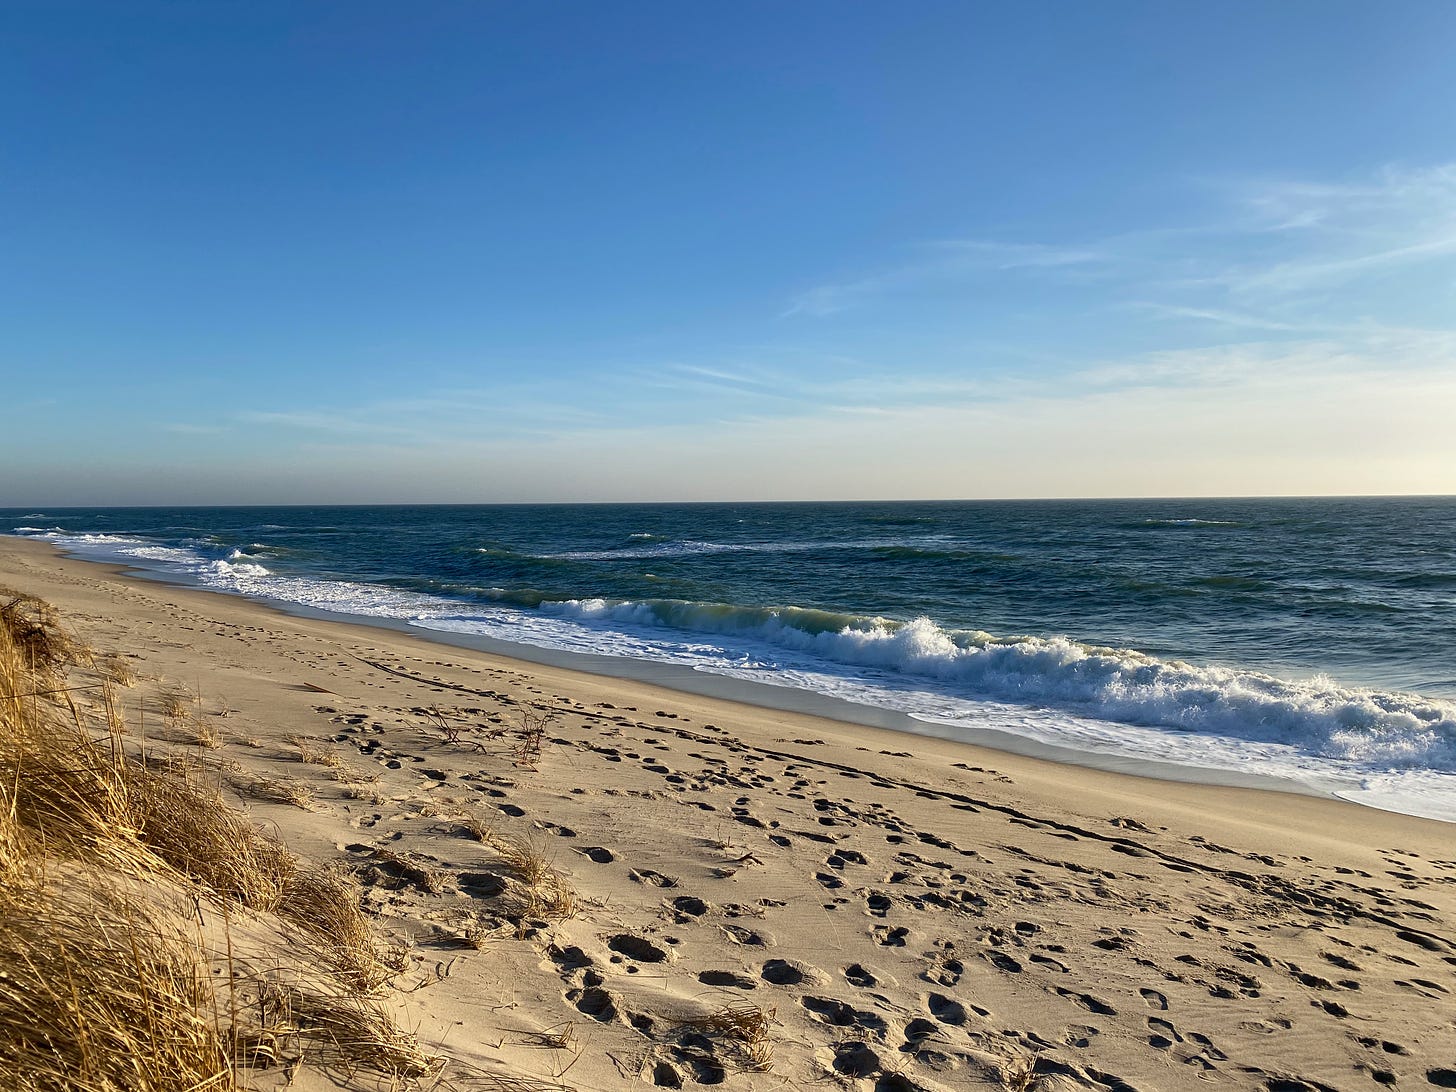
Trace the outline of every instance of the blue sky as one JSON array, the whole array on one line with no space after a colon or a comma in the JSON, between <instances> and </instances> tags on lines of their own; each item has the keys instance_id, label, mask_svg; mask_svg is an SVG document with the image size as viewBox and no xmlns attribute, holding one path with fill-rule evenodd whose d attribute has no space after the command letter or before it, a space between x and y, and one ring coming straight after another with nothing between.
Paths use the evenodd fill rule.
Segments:
<instances>
[{"instance_id":1,"label":"blue sky","mask_svg":"<svg viewBox=\"0 0 1456 1092\"><path fill-rule=\"evenodd\" d=\"M0 504L1456 493L1456 6L1445 3L552 3L45 3L4 3L0 31L0 366L9 411L0 434Z\"/></svg>"}]
</instances>

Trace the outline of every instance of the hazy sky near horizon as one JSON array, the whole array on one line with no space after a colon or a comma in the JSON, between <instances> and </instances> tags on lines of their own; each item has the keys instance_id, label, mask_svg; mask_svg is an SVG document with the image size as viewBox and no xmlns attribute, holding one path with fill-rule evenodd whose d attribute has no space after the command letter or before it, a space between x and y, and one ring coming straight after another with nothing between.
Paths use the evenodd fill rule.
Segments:
<instances>
[{"instance_id":1,"label":"hazy sky near horizon","mask_svg":"<svg viewBox=\"0 0 1456 1092\"><path fill-rule=\"evenodd\" d=\"M1456 5L1443 2L1006 3L595 2L0 2L0 371L7 411L0 429L0 505L1456 493Z\"/></svg>"}]
</instances>

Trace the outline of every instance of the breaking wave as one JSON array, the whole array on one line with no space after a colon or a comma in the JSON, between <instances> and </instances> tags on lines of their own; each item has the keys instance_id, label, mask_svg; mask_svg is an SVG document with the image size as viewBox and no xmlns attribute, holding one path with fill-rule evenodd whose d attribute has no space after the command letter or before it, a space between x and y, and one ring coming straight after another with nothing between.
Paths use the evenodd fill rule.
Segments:
<instances>
[{"instance_id":1,"label":"breaking wave","mask_svg":"<svg viewBox=\"0 0 1456 1092\"><path fill-rule=\"evenodd\" d=\"M680 629L748 638L849 667L865 667L949 686L966 696L1044 705L1112 721L1284 744L1331 758L1403 768L1432 768L1456 772L1456 703L1410 694L1345 687L1324 677L1296 682L1249 670L1162 660L1130 649L1092 646L1064 637L998 637L979 631L946 631L926 617L903 622L794 608L751 608L673 601L611 603L593 599L541 604L541 611L588 621Z\"/></svg>"}]
</instances>

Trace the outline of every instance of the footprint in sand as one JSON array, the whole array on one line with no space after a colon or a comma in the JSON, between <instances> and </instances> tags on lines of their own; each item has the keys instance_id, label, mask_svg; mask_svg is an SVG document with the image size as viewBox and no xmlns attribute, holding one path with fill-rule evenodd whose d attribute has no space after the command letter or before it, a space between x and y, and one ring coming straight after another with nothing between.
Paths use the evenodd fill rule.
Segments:
<instances>
[{"instance_id":1,"label":"footprint in sand","mask_svg":"<svg viewBox=\"0 0 1456 1092\"><path fill-rule=\"evenodd\" d=\"M602 864L612 863L616 858L614 853L605 847L586 847L578 850L595 863Z\"/></svg>"},{"instance_id":2,"label":"footprint in sand","mask_svg":"<svg viewBox=\"0 0 1456 1092\"><path fill-rule=\"evenodd\" d=\"M699 917L706 913L710 905L701 899L691 896L681 896L673 899L672 906L677 914L690 918Z\"/></svg>"},{"instance_id":3,"label":"footprint in sand","mask_svg":"<svg viewBox=\"0 0 1456 1092\"><path fill-rule=\"evenodd\" d=\"M611 937L608 942L609 949L638 962L651 963L663 962L669 960L669 953L646 939L630 934L624 933Z\"/></svg>"},{"instance_id":4,"label":"footprint in sand","mask_svg":"<svg viewBox=\"0 0 1456 1092\"><path fill-rule=\"evenodd\" d=\"M993 951L982 953L982 957L1000 972L1012 974L1021 973L1022 965L1016 960L1005 953Z\"/></svg>"},{"instance_id":5,"label":"footprint in sand","mask_svg":"<svg viewBox=\"0 0 1456 1092\"><path fill-rule=\"evenodd\" d=\"M881 1061L877 1054L863 1041L848 1041L834 1045L833 1069L848 1078L868 1078L880 1069Z\"/></svg>"},{"instance_id":6,"label":"footprint in sand","mask_svg":"<svg viewBox=\"0 0 1456 1092\"><path fill-rule=\"evenodd\" d=\"M573 1002L578 1011L603 1023L611 1022L616 1018L618 1010L614 997L601 987L594 986L579 990L568 991L565 996L568 1001Z\"/></svg>"},{"instance_id":7,"label":"footprint in sand","mask_svg":"<svg viewBox=\"0 0 1456 1092\"><path fill-rule=\"evenodd\" d=\"M1285 1019L1274 1019L1270 1020L1254 1020L1241 1022L1237 1025L1240 1030L1264 1034L1273 1034L1282 1030L1287 1030L1292 1027L1292 1022Z\"/></svg>"},{"instance_id":8,"label":"footprint in sand","mask_svg":"<svg viewBox=\"0 0 1456 1092\"><path fill-rule=\"evenodd\" d=\"M1172 1047L1175 1043L1183 1041L1183 1037L1170 1022L1159 1018L1149 1017L1146 1024L1153 1034L1149 1036L1149 1042L1155 1049L1166 1050Z\"/></svg>"},{"instance_id":9,"label":"footprint in sand","mask_svg":"<svg viewBox=\"0 0 1456 1092\"><path fill-rule=\"evenodd\" d=\"M631 869L628 876L636 882L646 885L661 888L673 888L678 886L678 880L674 878L649 869Z\"/></svg>"},{"instance_id":10,"label":"footprint in sand","mask_svg":"<svg viewBox=\"0 0 1456 1092\"><path fill-rule=\"evenodd\" d=\"M1413 979L1409 980L1395 980L1394 985L1411 990L1429 999L1440 1000L1440 995L1450 992L1444 987L1435 982L1424 979Z\"/></svg>"},{"instance_id":11,"label":"footprint in sand","mask_svg":"<svg viewBox=\"0 0 1456 1092\"><path fill-rule=\"evenodd\" d=\"M966 1024L968 1018L965 1006L954 999L938 993L931 993L926 1000L927 1009L934 1018L942 1023L953 1026L962 1026Z\"/></svg>"},{"instance_id":12,"label":"footprint in sand","mask_svg":"<svg viewBox=\"0 0 1456 1092\"><path fill-rule=\"evenodd\" d=\"M952 957L944 959L923 972L923 977L929 982L948 987L955 987L959 982L964 972L964 965L960 959Z\"/></svg>"},{"instance_id":13,"label":"footprint in sand","mask_svg":"<svg viewBox=\"0 0 1456 1092\"><path fill-rule=\"evenodd\" d=\"M547 951L547 955L563 974L570 974L576 971L594 966L594 962L580 946L572 945L564 949L551 945Z\"/></svg>"},{"instance_id":14,"label":"footprint in sand","mask_svg":"<svg viewBox=\"0 0 1456 1092\"><path fill-rule=\"evenodd\" d=\"M883 1033L887 1026L885 1020L876 1013L856 1009L851 1005L838 999L809 996L800 997L800 1004L821 1022L831 1026L844 1027L861 1027L877 1033Z\"/></svg>"},{"instance_id":15,"label":"footprint in sand","mask_svg":"<svg viewBox=\"0 0 1456 1092\"><path fill-rule=\"evenodd\" d=\"M911 1020L904 1029L905 1043L901 1048L902 1052L909 1053L916 1053L919 1049L921 1043L940 1034L942 1029L939 1024L920 1016Z\"/></svg>"},{"instance_id":16,"label":"footprint in sand","mask_svg":"<svg viewBox=\"0 0 1456 1092\"><path fill-rule=\"evenodd\" d=\"M657 1087L676 1088L683 1088L683 1079L681 1073L667 1059L658 1059L653 1066L651 1077L653 1085Z\"/></svg>"},{"instance_id":17,"label":"footprint in sand","mask_svg":"<svg viewBox=\"0 0 1456 1092\"><path fill-rule=\"evenodd\" d=\"M502 893L506 888L505 881L498 876L488 873L476 873L462 872L458 878L458 884L462 893L474 898L492 898Z\"/></svg>"},{"instance_id":18,"label":"footprint in sand","mask_svg":"<svg viewBox=\"0 0 1456 1092\"><path fill-rule=\"evenodd\" d=\"M1053 987L1054 992L1083 1008L1098 1015L1112 1016L1117 1014L1115 1008L1088 994L1079 993L1059 987Z\"/></svg>"},{"instance_id":19,"label":"footprint in sand","mask_svg":"<svg viewBox=\"0 0 1456 1092\"><path fill-rule=\"evenodd\" d=\"M766 961L762 966L760 974L763 979L771 984L782 986L796 985L802 983L806 976L803 969L790 961L776 958Z\"/></svg>"},{"instance_id":20,"label":"footprint in sand","mask_svg":"<svg viewBox=\"0 0 1456 1092\"><path fill-rule=\"evenodd\" d=\"M1378 1048L1385 1053L1400 1056L1408 1055L1408 1051L1403 1045L1391 1041L1379 1040L1369 1037L1360 1037L1355 1040L1359 1045L1372 1050Z\"/></svg>"},{"instance_id":21,"label":"footprint in sand","mask_svg":"<svg viewBox=\"0 0 1456 1092\"><path fill-rule=\"evenodd\" d=\"M1090 1046L1093 1038L1101 1034L1100 1029L1089 1025L1070 1025L1064 1030L1063 1040L1066 1045L1078 1048L1085 1048Z\"/></svg>"},{"instance_id":22,"label":"footprint in sand","mask_svg":"<svg viewBox=\"0 0 1456 1092\"><path fill-rule=\"evenodd\" d=\"M1139 990L1140 995L1149 1007L1165 1011L1168 1007L1168 1002L1166 996L1160 992L1156 990L1148 988L1144 988Z\"/></svg>"},{"instance_id":23,"label":"footprint in sand","mask_svg":"<svg viewBox=\"0 0 1456 1092\"><path fill-rule=\"evenodd\" d=\"M718 926L731 942L746 946L768 946L772 944L771 938L754 930L740 926L730 924Z\"/></svg>"},{"instance_id":24,"label":"footprint in sand","mask_svg":"<svg viewBox=\"0 0 1456 1092\"><path fill-rule=\"evenodd\" d=\"M743 989L755 989L757 984L754 980L745 975L729 970L707 970L699 973L698 980L703 984L716 987L729 987Z\"/></svg>"}]
</instances>

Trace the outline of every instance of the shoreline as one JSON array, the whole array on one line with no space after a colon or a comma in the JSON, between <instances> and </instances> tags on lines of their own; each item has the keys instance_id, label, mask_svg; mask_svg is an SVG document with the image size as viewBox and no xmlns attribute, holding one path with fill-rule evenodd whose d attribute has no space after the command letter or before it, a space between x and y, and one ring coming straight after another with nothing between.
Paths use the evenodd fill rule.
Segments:
<instances>
[{"instance_id":1,"label":"shoreline","mask_svg":"<svg viewBox=\"0 0 1456 1092\"><path fill-rule=\"evenodd\" d=\"M1247 1089L1449 1085L1456 1032L1443 1013L1456 986L1456 871L1448 824L1320 797L1132 776L508 658L434 641L415 631L294 616L243 598L143 579L114 567L62 557L50 544L0 539L0 584L47 599L100 652L125 656L140 680L120 698L151 749L269 791L239 794L248 812L304 856L355 874L374 918L409 957L395 997L422 1038L457 1060L559 1087L616 1090L648 1085L762 1090L818 1084L921 1092L1012 1087L1158 1090L1221 1083ZM466 816L518 841L572 887L571 913L503 924L481 844L461 833ZM765 1071L713 1020L756 1012L773 1053ZM209 738L164 714L156 696L186 689ZM533 751L504 750L495 732L533 719L545 727ZM310 1092L333 1086L304 1072L293 1087ZM489 938L478 950L460 940L474 928Z\"/></svg>"},{"instance_id":2,"label":"shoreline","mask_svg":"<svg viewBox=\"0 0 1456 1092\"><path fill-rule=\"evenodd\" d=\"M391 617L358 615L207 587L180 574L123 563L87 559L47 542L6 534L0 540L35 543L62 559L99 567L121 577L249 602L284 616L388 630L449 647L467 649L522 663L656 685L667 690L888 731L922 739L936 739L1054 763L1169 782L1254 789L1336 800L1377 811L1412 814L1340 795L1360 788L1360 782L1323 778L1322 783L1280 775L1184 763L1065 746L991 727L923 719L892 708L864 704L802 688L770 684L658 661L576 652L415 625Z\"/></svg>"}]
</instances>

